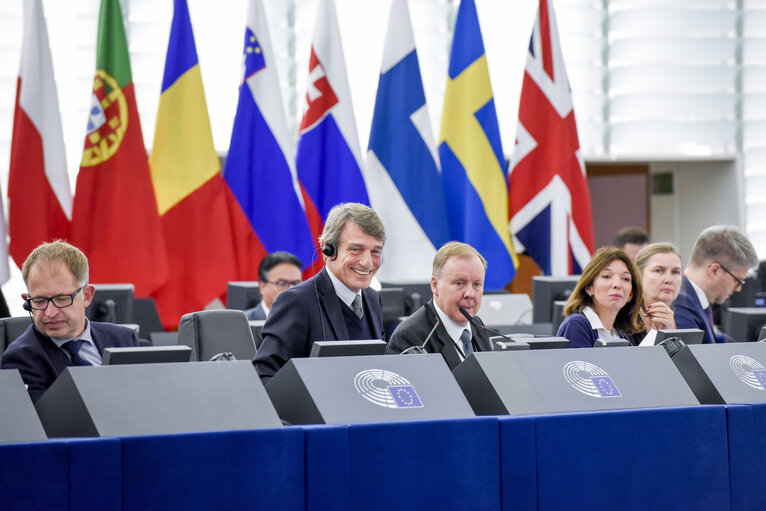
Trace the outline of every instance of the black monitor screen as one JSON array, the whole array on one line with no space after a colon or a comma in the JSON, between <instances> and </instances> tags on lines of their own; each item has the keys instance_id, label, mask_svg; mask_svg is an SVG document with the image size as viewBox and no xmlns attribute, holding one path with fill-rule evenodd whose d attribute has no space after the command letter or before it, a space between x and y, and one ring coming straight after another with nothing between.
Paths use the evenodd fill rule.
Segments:
<instances>
[{"instance_id":1,"label":"black monitor screen","mask_svg":"<svg viewBox=\"0 0 766 511\"><path fill-rule=\"evenodd\" d=\"M567 301L575 286L580 276L561 276L557 277L549 276L534 276L532 286L533 316L533 323L552 323L553 302L558 301Z\"/></svg>"},{"instance_id":2,"label":"black monitor screen","mask_svg":"<svg viewBox=\"0 0 766 511\"><path fill-rule=\"evenodd\" d=\"M246 310L255 307L261 300L261 294L258 286L258 282L254 281L242 281L238 282L228 282L227 293L226 308L231 309Z\"/></svg>"},{"instance_id":3,"label":"black monitor screen","mask_svg":"<svg viewBox=\"0 0 766 511\"><path fill-rule=\"evenodd\" d=\"M187 346L176 346L157 346L127 347L119 348L117 347L105 348L102 361L103 365L141 364L152 363L189 362L191 355L191 348Z\"/></svg>"},{"instance_id":4,"label":"black monitor screen","mask_svg":"<svg viewBox=\"0 0 766 511\"><path fill-rule=\"evenodd\" d=\"M95 291L94 298L90 305L86 308L86 315L90 320L123 324L133 323L133 311L134 289L133 284L95 284Z\"/></svg>"},{"instance_id":5,"label":"black monitor screen","mask_svg":"<svg viewBox=\"0 0 766 511\"><path fill-rule=\"evenodd\" d=\"M733 307L728 309L727 313L728 317L726 334L735 342L753 342L757 340L762 326L766 325L766 309L759 307L745 307L739 308Z\"/></svg>"},{"instance_id":6,"label":"black monitor screen","mask_svg":"<svg viewBox=\"0 0 766 511\"><path fill-rule=\"evenodd\" d=\"M569 344L569 340L563 337L532 337L530 338L523 338L518 340L529 344L531 350L542 349L555 349L568 348Z\"/></svg>"},{"instance_id":7,"label":"black monitor screen","mask_svg":"<svg viewBox=\"0 0 766 511\"><path fill-rule=\"evenodd\" d=\"M699 344L702 342L704 335L704 331L697 329L669 329L665 330L659 330L657 333L654 344L656 345L668 338L675 337L681 339L686 344Z\"/></svg>"},{"instance_id":8,"label":"black monitor screen","mask_svg":"<svg viewBox=\"0 0 766 511\"><path fill-rule=\"evenodd\" d=\"M310 353L310 357L345 356L374 355L380 355L384 354L387 342L380 340L343 340L341 341L320 341L314 342Z\"/></svg>"}]
</instances>

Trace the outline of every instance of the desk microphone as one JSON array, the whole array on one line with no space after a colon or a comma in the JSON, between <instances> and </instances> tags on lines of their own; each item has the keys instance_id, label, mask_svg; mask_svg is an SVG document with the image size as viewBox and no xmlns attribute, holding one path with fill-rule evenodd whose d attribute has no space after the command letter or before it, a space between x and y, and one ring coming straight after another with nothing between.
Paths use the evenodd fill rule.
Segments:
<instances>
[{"instance_id":1,"label":"desk microphone","mask_svg":"<svg viewBox=\"0 0 766 511\"><path fill-rule=\"evenodd\" d=\"M457 307L463 316L465 316L468 321L476 327L500 336L504 338L510 342L514 344L520 344L516 341L515 341L506 335L501 333L482 324L474 320L477 319L470 315L465 308L461 307Z\"/></svg>"},{"instance_id":2,"label":"desk microphone","mask_svg":"<svg viewBox=\"0 0 766 511\"><path fill-rule=\"evenodd\" d=\"M422 345L414 345L402 351L399 355L412 354L427 354L425 347L436 330L440 323L438 319Z\"/></svg>"}]
</instances>

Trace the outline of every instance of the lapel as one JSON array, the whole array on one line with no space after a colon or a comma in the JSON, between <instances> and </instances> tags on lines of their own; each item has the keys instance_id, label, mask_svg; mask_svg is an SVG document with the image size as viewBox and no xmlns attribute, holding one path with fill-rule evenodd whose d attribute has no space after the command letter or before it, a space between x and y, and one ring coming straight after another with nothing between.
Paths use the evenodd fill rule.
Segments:
<instances>
[{"instance_id":1,"label":"lapel","mask_svg":"<svg viewBox=\"0 0 766 511\"><path fill-rule=\"evenodd\" d=\"M380 306L379 295L371 289L363 289L362 292L365 310L365 314L368 314L372 321L373 335L377 338L384 339L384 329L382 323L382 311Z\"/></svg>"},{"instance_id":2,"label":"lapel","mask_svg":"<svg viewBox=\"0 0 766 511\"><path fill-rule=\"evenodd\" d=\"M450 369L453 369L463 361L452 339L448 334L443 324L440 324L437 328L434 335L429 343L433 343L433 352L442 354ZM439 319L431 300L425 304L428 319L431 325L435 324Z\"/></svg>"},{"instance_id":3,"label":"lapel","mask_svg":"<svg viewBox=\"0 0 766 511\"><path fill-rule=\"evenodd\" d=\"M330 278L325 267L316 275L317 283L317 291L319 295L319 301L322 309L318 313L327 317L336 340L344 340L349 338L348 333L342 313L340 301L334 289Z\"/></svg>"},{"instance_id":4,"label":"lapel","mask_svg":"<svg viewBox=\"0 0 766 511\"><path fill-rule=\"evenodd\" d=\"M40 344L48 356L57 375L59 375L64 369L70 365L67 355L55 344L51 338L43 334L33 325L33 331Z\"/></svg>"}]
</instances>

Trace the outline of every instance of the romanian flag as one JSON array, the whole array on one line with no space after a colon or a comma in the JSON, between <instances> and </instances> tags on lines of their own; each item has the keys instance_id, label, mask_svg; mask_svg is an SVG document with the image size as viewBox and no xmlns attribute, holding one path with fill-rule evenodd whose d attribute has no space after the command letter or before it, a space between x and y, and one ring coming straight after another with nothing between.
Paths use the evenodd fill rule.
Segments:
<instances>
[{"instance_id":1,"label":"romanian flag","mask_svg":"<svg viewBox=\"0 0 766 511\"><path fill-rule=\"evenodd\" d=\"M513 278L518 264L508 227L508 191L504 158L484 47L474 0L462 0L458 10L452 45L438 147L442 167L444 187L452 238L473 245L488 261L485 285L487 291L505 287Z\"/></svg>"},{"instance_id":2,"label":"romanian flag","mask_svg":"<svg viewBox=\"0 0 766 511\"><path fill-rule=\"evenodd\" d=\"M200 310L214 299L225 295L228 281L239 280L244 276L257 279L257 265L265 253L220 172L220 162L215 151L188 8L185 0L174 0L174 10L150 163L153 182L165 237L170 266L168 282L154 294L163 323L166 328L177 328L179 320L183 314ZM245 276L240 267L246 263L254 273ZM236 258L239 249L242 261Z\"/></svg>"},{"instance_id":3,"label":"romanian flag","mask_svg":"<svg viewBox=\"0 0 766 511\"><path fill-rule=\"evenodd\" d=\"M137 110L128 51L119 0L102 0L99 19L96 68L85 145L74 199L72 225L72 242L88 255L91 283L134 283L136 296L147 296L166 281L168 268L161 227Z\"/></svg>"},{"instance_id":4,"label":"romanian flag","mask_svg":"<svg viewBox=\"0 0 766 511\"><path fill-rule=\"evenodd\" d=\"M63 135L46 25L41 0L24 1L24 35L16 101L10 163L9 184L10 253L19 267L34 248L42 242L69 238L72 201L64 149Z\"/></svg>"}]
</instances>

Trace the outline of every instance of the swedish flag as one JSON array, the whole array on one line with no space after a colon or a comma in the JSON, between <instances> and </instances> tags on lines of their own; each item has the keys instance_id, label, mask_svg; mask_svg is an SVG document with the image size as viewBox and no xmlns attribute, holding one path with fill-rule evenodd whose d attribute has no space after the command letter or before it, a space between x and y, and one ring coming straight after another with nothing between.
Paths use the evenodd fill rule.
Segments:
<instances>
[{"instance_id":1,"label":"swedish flag","mask_svg":"<svg viewBox=\"0 0 766 511\"><path fill-rule=\"evenodd\" d=\"M485 53L474 0L462 0L458 10L452 45L439 140L439 151L443 174L443 182L452 238L472 245L487 259L488 265L485 283L486 290L502 288L512 280L518 264L511 242L508 213L508 194L505 159L503 153Z\"/></svg>"}]
</instances>

